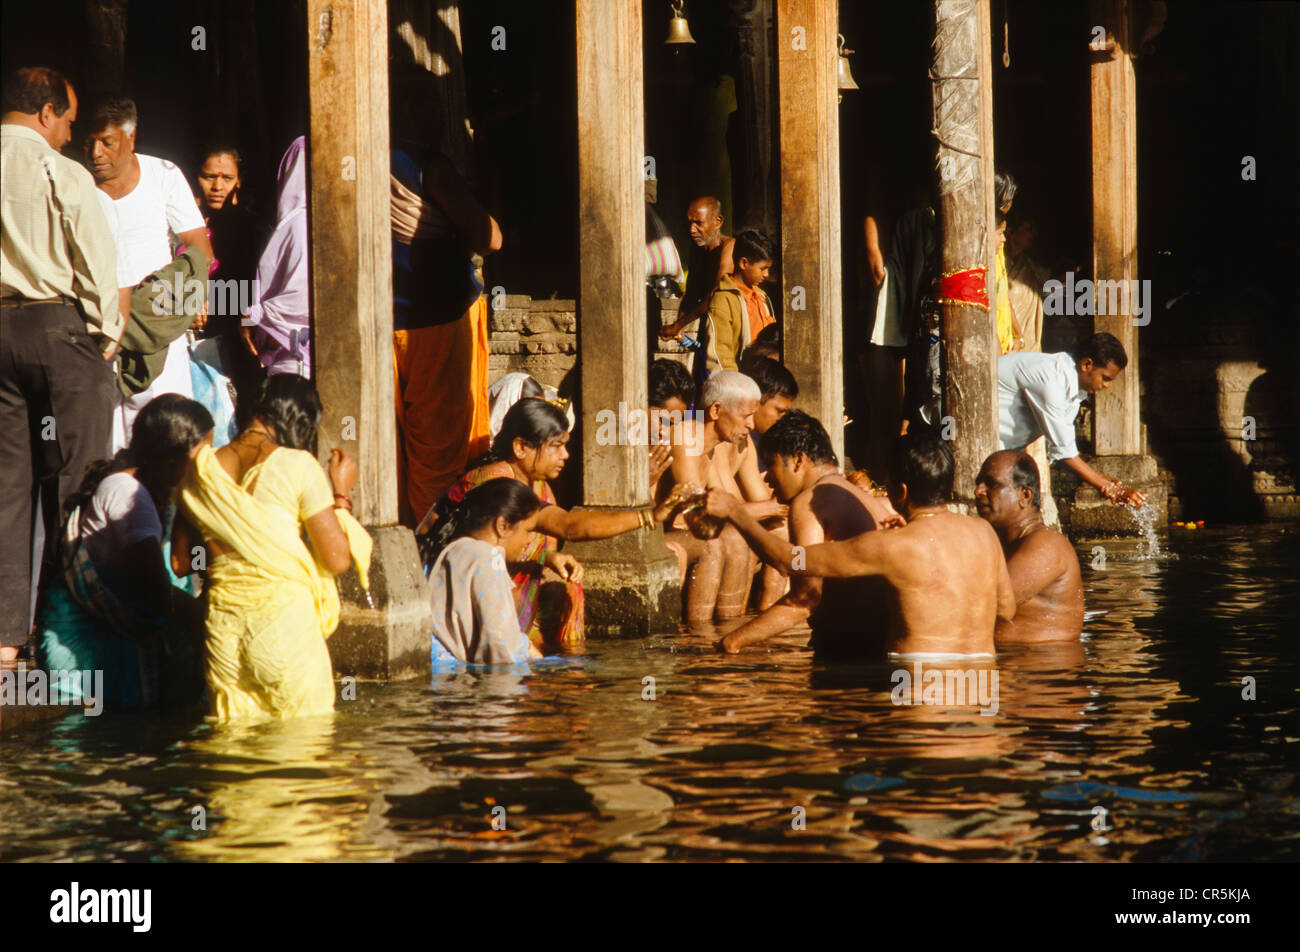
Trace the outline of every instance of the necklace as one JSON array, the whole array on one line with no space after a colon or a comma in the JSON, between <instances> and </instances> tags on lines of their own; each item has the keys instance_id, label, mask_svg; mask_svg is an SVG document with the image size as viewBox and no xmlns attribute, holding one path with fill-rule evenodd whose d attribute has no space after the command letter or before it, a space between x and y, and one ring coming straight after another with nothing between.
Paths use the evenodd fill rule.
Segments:
<instances>
[{"instance_id":1,"label":"necklace","mask_svg":"<svg viewBox=\"0 0 1300 952\"><path fill-rule=\"evenodd\" d=\"M939 512L923 512L919 513L915 513L909 517L909 521L913 521L916 519L927 517L936 516L940 514Z\"/></svg>"},{"instance_id":2,"label":"necklace","mask_svg":"<svg viewBox=\"0 0 1300 952\"><path fill-rule=\"evenodd\" d=\"M1037 528L1041 527L1045 528L1045 524L1039 519L1026 526L1012 541L1018 541Z\"/></svg>"}]
</instances>

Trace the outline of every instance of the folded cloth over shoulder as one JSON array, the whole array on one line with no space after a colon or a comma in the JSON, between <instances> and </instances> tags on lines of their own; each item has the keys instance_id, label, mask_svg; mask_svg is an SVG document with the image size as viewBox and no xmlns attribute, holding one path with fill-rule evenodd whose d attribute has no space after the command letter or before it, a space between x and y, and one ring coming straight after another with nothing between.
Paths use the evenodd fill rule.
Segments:
<instances>
[{"instance_id":1,"label":"folded cloth over shoulder","mask_svg":"<svg viewBox=\"0 0 1300 952\"><path fill-rule=\"evenodd\" d=\"M131 312L119 351L119 385L123 394L129 396L142 392L161 374L166 363L169 345L187 331L206 301L208 289L208 260L201 250L190 247L179 254L167 265L154 272L142 281L131 293Z\"/></svg>"},{"instance_id":2,"label":"folded cloth over shoulder","mask_svg":"<svg viewBox=\"0 0 1300 952\"><path fill-rule=\"evenodd\" d=\"M322 636L328 638L338 626L340 606L335 578L318 560L301 537L296 520L286 519L283 511L262 502L239 485L222 469L211 447L203 447L179 487L182 504L192 518L208 536L217 538L240 558L271 576L302 583L313 592ZM373 543L367 532L351 514L340 508L335 512L347 537L352 558L363 588L368 588L368 574Z\"/></svg>"}]
</instances>

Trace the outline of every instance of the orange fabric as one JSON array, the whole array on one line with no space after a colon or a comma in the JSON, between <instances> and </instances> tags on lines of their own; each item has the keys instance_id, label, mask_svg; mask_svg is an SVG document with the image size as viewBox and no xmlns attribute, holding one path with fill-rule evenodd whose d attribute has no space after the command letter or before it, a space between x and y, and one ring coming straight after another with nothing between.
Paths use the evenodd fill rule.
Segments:
<instances>
[{"instance_id":1,"label":"orange fabric","mask_svg":"<svg viewBox=\"0 0 1300 952\"><path fill-rule=\"evenodd\" d=\"M394 362L396 379L397 417L400 445L399 503L404 521L414 527L432 504L465 472L467 461L486 451L490 441L488 391L488 338L487 299L481 296L460 319L445 325L394 331Z\"/></svg>"},{"instance_id":2,"label":"orange fabric","mask_svg":"<svg viewBox=\"0 0 1300 952\"><path fill-rule=\"evenodd\" d=\"M749 288L741 281L734 281L749 312L750 338L747 344L752 344L756 339L760 331L766 326L775 322L775 317L764 309L762 297L757 288Z\"/></svg>"}]
</instances>

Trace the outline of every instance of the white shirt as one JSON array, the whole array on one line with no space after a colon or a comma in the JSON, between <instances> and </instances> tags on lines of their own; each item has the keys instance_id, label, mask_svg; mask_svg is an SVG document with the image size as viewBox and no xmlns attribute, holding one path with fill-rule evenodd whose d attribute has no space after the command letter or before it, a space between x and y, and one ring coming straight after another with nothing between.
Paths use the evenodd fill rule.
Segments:
<instances>
[{"instance_id":1,"label":"white shirt","mask_svg":"<svg viewBox=\"0 0 1300 952\"><path fill-rule=\"evenodd\" d=\"M150 274L173 260L172 235L206 227L189 185L177 166L169 161L137 153L141 177L130 193L115 200L100 189L96 190L117 249L117 277L119 287L134 287ZM114 412L111 448L114 452L129 444L135 416L152 398L165 393L174 393L193 398L187 335L183 335L170 342L164 368L145 390L128 398L121 398Z\"/></svg>"},{"instance_id":2,"label":"white shirt","mask_svg":"<svg viewBox=\"0 0 1300 952\"><path fill-rule=\"evenodd\" d=\"M513 595L513 583L502 548L470 537L461 537L449 543L439 555L430 572L428 582L433 612L434 655L441 648L461 662L475 664L505 664L529 660L530 640L520 628Z\"/></svg>"},{"instance_id":3,"label":"white shirt","mask_svg":"<svg viewBox=\"0 0 1300 952\"><path fill-rule=\"evenodd\" d=\"M1021 449L1041 435L1045 436L1049 464L1077 456L1074 422L1086 393L1080 392L1075 360L1069 353L1018 353L1001 356L998 361L999 449Z\"/></svg>"},{"instance_id":4,"label":"white shirt","mask_svg":"<svg viewBox=\"0 0 1300 952\"><path fill-rule=\"evenodd\" d=\"M177 166L169 161L137 153L141 178L131 192L119 199L113 199L100 189L97 193L117 246L118 287L133 287L154 271L168 264L173 257L170 233L177 234L206 227L189 184Z\"/></svg>"},{"instance_id":5,"label":"white shirt","mask_svg":"<svg viewBox=\"0 0 1300 952\"><path fill-rule=\"evenodd\" d=\"M162 542L163 530L158 511L146 488L131 474L119 472L110 475L101 481L89 504L83 509L80 525L81 537L90 559L99 565L122 569L129 568L121 563L122 551L141 540L152 538Z\"/></svg>"}]
</instances>

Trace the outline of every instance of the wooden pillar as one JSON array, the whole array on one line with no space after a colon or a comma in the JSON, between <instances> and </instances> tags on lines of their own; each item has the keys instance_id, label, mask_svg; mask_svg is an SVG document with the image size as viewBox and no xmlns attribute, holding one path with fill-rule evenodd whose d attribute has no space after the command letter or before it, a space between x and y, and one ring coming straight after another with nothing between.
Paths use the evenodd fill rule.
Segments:
<instances>
[{"instance_id":1,"label":"wooden pillar","mask_svg":"<svg viewBox=\"0 0 1300 952\"><path fill-rule=\"evenodd\" d=\"M577 52L579 168L580 289L578 323L583 435L583 499L590 506L628 507L649 505L648 464L646 446L599 445L596 415L605 408L618 414L620 401L629 408L646 407L647 394L645 262L644 115L642 30L640 4L589 0L577 0Z\"/></svg>"},{"instance_id":2,"label":"wooden pillar","mask_svg":"<svg viewBox=\"0 0 1300 952\"><path fill-rule=\"evenodd\" d=\"M941 240L940 276L973 269L984 269L988 301L994 302L994 206L991 95L992 72L988 0L937 0L934 11L936 28L931 67L939 225ZM954 495L958 503L972 502L975 478L984 459L997 448L996 360L998 352L993 308L945 297L941 301L942 333L943 413L940 430L951 440L956 464Z\"/></svg>"},{"instance_id":3,"label":"wooden pillar","mask_svg":"<svg viewBox=\"0 0 1300 952\"><path fill-rule=\"evenodd\" d=\"M837 453L843 458L843 372L840 189L837 60L837 3L821 0L778 0L776 37L779 93L779 144L781 188L781 264L783 303L783 360L800 385L798 407L817 417L827 429Z\"/></svg>"},{"instance_id":4,"label":"wooden pillar","mask_svg":"<svg viewBox=\"0 0 1300 952\"><path fill-rule=\"evenodd\" d=\"M369 605L351 573L340 581L344 603L339 630L329 642L337 673L373 677L408 677L428 670L431 614L413 534L398 525L395 403L392 346L392 275L389 176L387 25L385 5L362 0L307 0L310 129L309 205L313 373L324 410L318 438L322 460L337 446L347 450L359 462L360 476L353 498L355 516L371 531L375 546Z\"/></svg>"},{"instance_id":5,"label":"wooden pillar","mask_svg":"<svg viewBox=\"0 0 1300 952\"><path fill-rule=\"evenodd\" d=\"M1128 282L1137 279L1136 109L1134 68L1130 50L1130 0L1092 0L1090 24L1105 27L1108 50L1092 52L1091 75L1093 229L1093 282L1116 281ZM1138 454L1144 452L1141 439L1138 333L1128 295L1119 295L1120 313L1094 317L1094 331L1112 333L1123 345L1128 356L1127 368L1110 388L1095 396L1094 442L1097 455Z\"/></svg>"},{"instance_id":6,"label":"wooden pillar","mask_svg":"<svg viewBox=\"0 0 1300 952\"><path fill-rule=\"evenodd\" d=\"M646 324L643 45L641 3L604 0L576 0L580 290L578 308L583 509L648 507L650 503L647 446L622 438L612 443L598 439L605 410L624 420L631 411L645 412L648 400L648 364ZM680 593L675 560L658 532L635 531L609 540L565 547L585 563L589 632L645 633L664 630L680 616Z\"/></svg>"},{"instance_id":7,"label":"wooden pillar","mask_svg":"<svg viewBox=\"0 0 1300 952\"><path fill-rule=\"evenodd\" d=\"M773 78L775 0L730 0L728 26L733 35L737 107L737 134L741 144L739 154L731 155L733 190L733 222L727 229L733 233L742 225L759 228L770 236L778 235L780 227L780 201L775 142L776 116L774 107L775 93Z\"/></svg>"},{"instance_id":8,"label":"wooden pillar","mask_svg":"<svg viewBox=\"0 0 1300 952\"><path fill-rule=\"evenodd\" d=\"M90 59L86 79L93 80L97 92L104 97L122 93L123 84L127 27L127 0L84 0L84 10L87 26ZM86 94L78 89L81 98Z\"/></svg>"}]
</instances>

